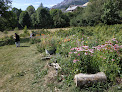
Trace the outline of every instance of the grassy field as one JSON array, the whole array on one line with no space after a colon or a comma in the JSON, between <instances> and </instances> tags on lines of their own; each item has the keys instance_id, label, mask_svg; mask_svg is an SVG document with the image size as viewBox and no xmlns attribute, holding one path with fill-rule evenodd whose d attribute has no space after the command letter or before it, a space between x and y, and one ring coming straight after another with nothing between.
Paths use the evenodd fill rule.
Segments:
<instances>
[{"instance_id":1,"label":"grassy field","mask_svg":"<svg viewBox=\"0 0 122 92\"><path fill-rule=\"evenodd\" d=\"M45 66L48 61L42 61L40 60L41 56L39 52L38 54L36 51L35 45L31 45L27 42L25 43L21 43L21 47L22 45L23 47L16 48L16 46L14 45L12 45L0 47L0 92L41 92L46 92L44 91L49 89L44 87L44 79L43 78L45 74L41 73L42 72L45 70L47 71L47 69L44 69ZM40 78L41 76L41 80Z\"/></svg>"},{"instance_id":2,"label":"grassy field","mask_svg":"<svg viewBox=\"0 0 122 92\"><path fill-rule=\"evenodd\" d=\"M6 36L10 36L15 34L14 33L22 34L23 32L23 30L18 30L14 31L7 31L7 33L3 32L0 31L0 38L2 38ZM52 32L62 29L63 30L67 30L71 28L56 28L54 29L46 29L51 32ZM30 33L32 32L30 31L36 31L40 29L33 29L35 30L32 29L27 31Z\"/></svg>"},{"instance_id":3,"label":"grassy field","mask_svg":"<svg viewBox=\"0 0 122 92\"><path fill-rule=\"evenodd\" d=\"M75 86L73 83L73 85L68 87L63 81L58 83L57 78L59 78L55 76L56 72L51 66L50 69L48 65L47 64L51 61L47 60L41 60L43 53L41 53L37 52L37 48L36 45L38 44L30 44L29 41L30 38L21 38L21 47L16 48L15 44L13 45L9 45L1 46L0 49L0 92L88 92L87 88L79 91ZM106 92L121 92L121 89L120 89L122 85L120 84L109 88ZM7 34L1 33L0 38L5 37L3 36L8 35L9 36L14 34L14 31L11 31ZM53 32L54 31L58 30L60 29L48 29ZM18 33L22 33L21 29ZM65 30L68 29L67 27Z\"/></svg>"}]
</instances>

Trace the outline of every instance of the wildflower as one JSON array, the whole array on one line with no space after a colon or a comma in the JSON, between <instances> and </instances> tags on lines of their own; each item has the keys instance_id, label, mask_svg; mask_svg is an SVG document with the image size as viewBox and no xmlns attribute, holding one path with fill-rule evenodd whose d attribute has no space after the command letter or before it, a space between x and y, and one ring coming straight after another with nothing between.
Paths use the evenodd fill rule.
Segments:
<instances>
[{"instance_id":1,"label":"wildflower","mask_svg":"<svg viewBox=\"0 0 122 92\"><path fill-rule=\"evenodd\" d=\"M73 52L76 54L78 52Z\"/></svg>"},{"instance_id":2,"label":"wildflower","mask_svg":"<svg viewBox=\"0 0 122 92\"><path fill-rule=\"evenodd\" d=\"M104 57L103 59L105 60L107 58Z\"/></svg>"},{"instance_id":3,"label":"wildflower","mask_svg":"<svg viewBox=\"0 0 122 92\"><path fill-rule=\"evenodd\" d=\"M88 49L89 52L94 53L94 49Z\"/></svg>"},{"instance_id":4,"label":"wildflower","mask_svg":"<svg viewBox=\"0 0 122 92\"><path fill-rule=\"evenodd\" d=\"M75 50L75 48L73 48L70 50Z\"/></svg>"},{"instance_id":5,"label":"wildflower","mask_svg":"<svg viewBox=\"0 0 122 92\"><path fill-rule=\"evenodd\" d=\"M80 54L77 55L80 56Z\"/></svg>"},{"instance_id":6,"label":"wildflower","mask_svg":"<svg viewBox=\"0 0 122 92\"><path fill-rule=\"evenodd\" d=\"M113 38L112 41L116 41L116 38Z\"/></svg>"},{"instance_id":7,"label":"wildflower","mask_svg":"<svg viewBox=\"0 0 122 92\"><path fill-rule=\"evenodd\" d=\"M88 49L90 47L88 46L82 46L83 48Z\"/></svg>"},{"instance_id":8,"label":"wildflower","mask_svg":"<svg viewBox=\"0 0 122 92\"><path fill-rule=\"evenodd\" d=\"M115 59L112 59L110 60L115 61Z\"/></svg>"},{"instance_id":9,"label":"wildflower","mask_svg":"<svg viewBox=\"0 0 122 92\"><path fill-rule=\"evenodd\" d=\"M41 34L41 36L44 36L46 34Z\"/></svg>"},{"instance_id":10,"label":"wildflower","mask_svg":"<svg viewBox=\"0 0 122 92\"><path fill-rule=\"evenodd\" d=\"M77 63L75 62L80 61L76 59L72 61L74 62L72 63Z\"/></svg>"},{"instance_id":11,"label":"wildflower","mask_svg":"<svg viewBox=\"0 0 122 92\"><path fill-rule=\"evenodd\" d=\"M85 52L85 55L88 55L88 52Z\"/></svg>"},{"instance_id":12,"label":"wildflower","mask_svg":"<svg viewBox=\"0 0 122 92\"><path fill-rule=\"evenodd\" d=\"M72 52L69 52L69 54L72 54Z\"/></svg>"}]
</instances>

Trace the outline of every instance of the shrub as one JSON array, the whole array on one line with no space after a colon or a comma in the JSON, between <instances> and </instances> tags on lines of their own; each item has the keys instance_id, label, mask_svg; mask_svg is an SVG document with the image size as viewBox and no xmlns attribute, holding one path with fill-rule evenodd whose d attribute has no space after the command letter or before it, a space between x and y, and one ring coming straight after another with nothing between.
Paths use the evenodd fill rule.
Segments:
<instances>
[{"instance_id":1,"label":"shrub","mask_svg":"<svg viewBox=\"0 0 122 92\"><path fill-rule=\"evenodd\" d=\"M25 26L23 30L24 34L28 34L27 26Z\"/></svg>"},{"instance_id":2,"label":"shrub","mask_svg":"<svg viewBox=\"0 0 122 92\"><path fill-rule=\"evenodd\" d=\"M41 41L41 39L37 37L32 38L30 39L30 43L33 44L40 43Z\"/></svg>"},{"instance_id":3,"label":"shrub","mask_svg":"<svg viewBox=\"0 0 122 92\"><path fill-rule=\"evenodd\" d=\"M15 27L14 31L18 31L19 30L18 27Z\"/></svg>"}]
</instances>

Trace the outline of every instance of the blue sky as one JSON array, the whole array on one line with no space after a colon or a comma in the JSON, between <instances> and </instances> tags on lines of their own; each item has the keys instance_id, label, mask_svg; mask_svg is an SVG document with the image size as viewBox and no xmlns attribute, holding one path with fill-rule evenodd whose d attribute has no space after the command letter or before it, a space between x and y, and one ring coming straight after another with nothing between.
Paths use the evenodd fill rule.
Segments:
<instances>
[{"instance_id":1,"label":"blue sky","mask_svg":"<svg viewBox=\"0 0 122 92\"><path fill-rule=\"evenodd\" d=\"M21 8L22 10L26 10L26 9L29 5L33 5L35 8L36 10L40 4L43 3L43 6L51 8L49 7L53 7L51 6L55 5L63 1L64 0L12 0L12 7L15 7L19 9Z\"/></svg>"}]
</instances>

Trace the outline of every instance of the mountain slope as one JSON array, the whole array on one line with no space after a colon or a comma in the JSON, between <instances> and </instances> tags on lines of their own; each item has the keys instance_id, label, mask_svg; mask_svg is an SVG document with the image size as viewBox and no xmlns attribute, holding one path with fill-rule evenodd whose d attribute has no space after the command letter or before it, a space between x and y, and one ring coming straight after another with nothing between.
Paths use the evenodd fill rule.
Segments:
<instances>
[{"instance_id":1,"label":"mountain slope","mask_svg":"<svg viewBox=\"0 0 122 92\"><path fill-rule=\"evenodd\" d=\"M52 7L52 8L57 9L61 9L69 7L71 5L82 5L89 1L90 0L64 0L64 1Z\"/></svg>"}]
</instances>

